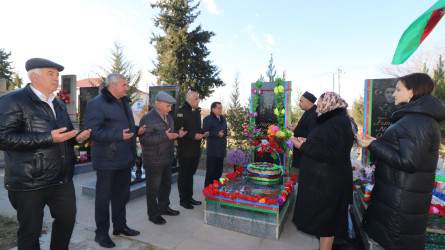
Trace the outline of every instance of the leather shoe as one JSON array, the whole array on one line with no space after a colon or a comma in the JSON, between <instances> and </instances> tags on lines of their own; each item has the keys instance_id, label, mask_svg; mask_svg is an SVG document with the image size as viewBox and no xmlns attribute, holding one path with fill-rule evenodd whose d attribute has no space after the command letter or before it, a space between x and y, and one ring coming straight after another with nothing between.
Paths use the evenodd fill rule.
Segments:
<instances>
[{"instance_id":1,"label":"leather shoe","mask_svg":"<svg viewBox=\"0 0 445 250\"><path fill-rule=\"evenodd\" d=\"M174 210L169 207L166 210L162 211L161 210L161 215L164 215L175 216L180 214L180 212L176 210Z\"/></svg>"},{"instance_id":2,"label":"leather shoe","mask_svg":"<svg viewBox=\"0 0 445 250\"><path fill-rule=\"evenodd\" d=\"M118 235L122 234L126 236L135 236L140 234L140 232L132 229L128 227L126 227L120 230L115 230L113 231L113 235Z\"/></svg>"},{"instance_id":3,"label":"leather shoe","mask_svg":"<svg viewBox=\"0 0 445 250\"><path fill-rule=\"evenodd\" d=\"M193 209L194 207L194 206L190 204L192 203L187 202L183 202L185 203L180 203L181 206L187 209Z\"/></svg>"},{"instance_id":4,"label":"leather shoe","mask_svg":"<svg viewBox=\"0 0 445 250\"><path fill-rule=\"evenodd\" d=\"M115 244L108 235L100 236L96 235L95 237L95 241L102 247L107 248L112 248L116 246Z\"/></svg>"},{"instance_id":5,"label":"leather shoe","mask_svg":"<svg viewBox=\"0 0 445 250\"><path fill-rule=\"evenodd\" d=\"M191 203L189 204L196 205L200 205L203 203L200 201L194 200L192 197L189 202Z\"/></svg>"},{"instance_id":6,"label":"leather shoe","mask_svg":"<svg viewBox=\"0 0 445 250\"><path fill-rule=\"evenodd\" d=\"M154 218L149 218L149 220L155 224L161 225L159 224L165 224L166 222L166 221L163 217L159 215L160 216L152 217Z\"/></svg>"}]
</instances>

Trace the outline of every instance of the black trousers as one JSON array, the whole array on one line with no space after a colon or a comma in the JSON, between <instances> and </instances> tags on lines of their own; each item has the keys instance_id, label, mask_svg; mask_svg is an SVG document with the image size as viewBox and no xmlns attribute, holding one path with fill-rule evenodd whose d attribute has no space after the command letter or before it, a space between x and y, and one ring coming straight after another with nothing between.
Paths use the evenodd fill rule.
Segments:
<instances>
[{"instance_id":1,"label":"black trousers","mask_svg":"<svg viewBox=\"0 0 445 250\"><path fill-rule=\"evenodd\" d=\"M149 218L153 218L157 216L161 215L161 211L167 210L170 204L169 196L171 191L172 176L171 171L171 164L161 166L146 166L146 191L147 213Z\"/></svg>"},{"instance_id":2,"label":"black trousers","mask_svg":"<svg viewBox=\"0 0 445 250\"><path fill-rule=\"evenodd\" d=\"M179 166L178 185L180 201L181 203L188 202L192 199L193 193L193 177L196 172L199 162L200 156L195 157L178 157L179 162Z\"/></svg>"},{"instance_id":3,"label":"black trousers","mask_svg":"<svg viewBox=\"0 0 445 250\"><path fill-rule=\"evenodd\" d=\"M130 193L131 172L131 168L123 168L125 169L113 170L97 170L96 194L95 207L96 235L107 235L110 227L110 215L109 211L110 203L111 203L113 230L120 230L126 227L126 210L125 206L129 199Z\"/></svg>"},{"instance_id":4,"label":"black trousers","mask_svg":"<svg viewBox=\"0 0 445 250\"><path fill-rule=\"evenodd\" d=\"M211 157L207 156L206 163L206 170L207 168L205 179L204 188L213 183L214 180L218 180L220 179L222 175L224 158L222 156L221 158L217 157Z\"/></svg>"},{"instance_id":5,"label":"black trousers","mask_svg":"<svg viewBox=\"0 0 445 250\"><path fill-rule=\"evenodd\" d=\"M19 228L17 233L18 239L18 250L29 250L40 249L39 240L41 232L45 205L48 205L51 215L54 219L52 226L52 231L50 249L68 249L68 247L75 223L76 209L76 202L74 186L72 181L66 184L58 185L32 191L8 191L8 196L12 206L16 209Z\"/></svg>"}]
</instances>

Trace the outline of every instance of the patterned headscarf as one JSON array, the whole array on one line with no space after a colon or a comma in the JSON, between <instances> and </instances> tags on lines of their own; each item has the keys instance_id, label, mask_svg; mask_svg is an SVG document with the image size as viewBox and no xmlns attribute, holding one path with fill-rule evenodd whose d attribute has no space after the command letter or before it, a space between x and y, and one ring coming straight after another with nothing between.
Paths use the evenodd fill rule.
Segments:
<instances>
[{"instance_id":1,"label":"patterned headscarf","mask_svg":"<svg viewBox=\"0 0 445 250\"><path fill-rule=\"evenodd\" d=\"M321 105L318 106L318 116L319 116L325 113L333 110L339 108L347 108L348 106L347 102L338 94L334 92L325 92L323 98L321 98Z\"/></svg>"}]
</instances>

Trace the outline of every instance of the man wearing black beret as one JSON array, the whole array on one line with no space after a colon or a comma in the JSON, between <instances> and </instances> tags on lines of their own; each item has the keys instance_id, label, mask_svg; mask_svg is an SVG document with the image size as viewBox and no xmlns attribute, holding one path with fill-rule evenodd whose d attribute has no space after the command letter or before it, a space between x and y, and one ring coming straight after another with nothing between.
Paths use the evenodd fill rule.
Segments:
<instances>
[{"instance_id":1,"label":"man wearing black beret","mask_svg":"<svg viewBox=\"0 0 445 250\"><path fill-rule=\"evenodd\" d=\"M318 116L316 112L317 106L314 104L317 99L314 95L306 91L300 98L299 105L300 109L305 111L296 126L293 122L289 128L294 132L294 137L302 137L307 138L310 131L316 124L315 122ZM300 168L300 153L298 148L294 147L293 150L293 156L292 167Z\"/></svg>"},{"instance_id":2,"label":"man wearing black beret","mask_svg":"<svg viewBox=\"0 0 445 250\"><path fill-rule=\"evenodd\" d=\"M55 97L54 92L59 84L59 72L63 70L63 66L43 58L32 58L27 61L25 67L32 82L23 88L9 92L0 98L0 150L5 150L5 187L8 191L9 200L17 212L17 218L19 222L18 237L18 249L40 249L39 241L44 213L44 208L47 204L54 219L50 245L50 249L68 249L68 247L75 222L76 206L74 186L72 180L76 158L74 152L74 144L85 140L89 138L91 130L86 130L80 133L75 130L71 122L64 102Z\"/></svg>"}]
</instances>

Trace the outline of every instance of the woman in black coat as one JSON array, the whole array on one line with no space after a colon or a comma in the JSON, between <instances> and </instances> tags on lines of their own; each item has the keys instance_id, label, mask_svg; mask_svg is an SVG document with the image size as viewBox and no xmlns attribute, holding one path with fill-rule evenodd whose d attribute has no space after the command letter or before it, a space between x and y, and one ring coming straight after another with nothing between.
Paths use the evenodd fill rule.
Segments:
<instances>
[{"instance_id":1,"label":"woman in black coat","mask_svg":"<svg viewBox=\"0 0 445 250\"><path fill-rule=\"evenodd\" d=\"M424 249L427 218L431 200L440 143L440 132L438 123L445 119L445 108L441 102L431 94L434 88L434 83L428 75L421 73L415 73L406 76L400 77L393 95L395 99L395 104L399 106L392 114L390 118L394 123L387 129L382 137L378 139L365 135L360 139L360 144L370 150L377 160L375 176L375 185L372 192L370 203L364 217L363 224L368 235L386 249Z\"/></svg>"},{"instance_id":2,"label":"woman in black coat","mask_svg":"<svg viewBox=\"0 0 445 250\"><path fill-rule=\"evenodd\" d=\"M317 125L309 134L307 138L292 138L295 147L299 148L301 153L300 170L297 198L293 221L300 231L320 237L320 249L331 249L335 236L343 235L347 232L348 214L348 206L352 201L352 171L350 159L350 153L354 139L351 122L346 110L348 104L337 94L333 92L326 92L319 99L317 106L318 117L316 121Z\"/></svg>"}]
</instances>

